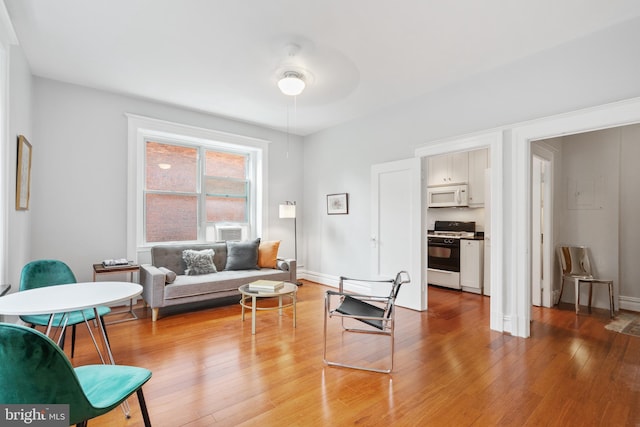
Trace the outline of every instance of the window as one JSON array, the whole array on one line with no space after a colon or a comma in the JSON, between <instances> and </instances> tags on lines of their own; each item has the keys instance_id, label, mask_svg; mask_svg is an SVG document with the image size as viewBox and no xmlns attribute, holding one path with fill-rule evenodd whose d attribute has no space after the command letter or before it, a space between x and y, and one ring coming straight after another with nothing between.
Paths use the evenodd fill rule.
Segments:
<instances>
[{"instance_id":1,"label":"window","mask_svg":"<svg viewBox=\"0 0 640 427\"><path fill-rule=\"evenodd\" d=\"M251 216L249 211L250 205L249 195L250 181L248 154L209 149L201 146L185 146L147 140L145 151L145 195L144 199L145 241L149 243L199 240L199 229L212 230L216 225L232 223L240 226L247 225ZM205 233L204 239L213 234Z\"/></svg>"},{"instance_id":2,"label":"window","mask_svg":"<svg viewBox=\"0 0 640 427\"><path fill-rule=\"evenodd\" d=\"M128 255L130 259L146 262L150 247L157 244L173 242L201 242L218 240L222 236L238 235L244 238L252 238L261 235L264 212L266 177L267 141L205 129L188 126L127 114L129 125Z\"/></svg>"}]
</instances>

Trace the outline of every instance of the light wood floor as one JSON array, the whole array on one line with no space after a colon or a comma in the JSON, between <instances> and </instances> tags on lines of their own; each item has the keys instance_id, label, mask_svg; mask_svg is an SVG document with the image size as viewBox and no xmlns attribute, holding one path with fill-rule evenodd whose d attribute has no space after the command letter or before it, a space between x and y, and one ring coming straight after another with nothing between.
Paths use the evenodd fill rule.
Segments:
<instances>
[{"instance_id":1,"label":"light wood floor","mask_svg":"<svg viewBox=\"0 0 640 427\"><path fill-rule=\"evenodd\" d=\"M149 310L137 307L140 320L107 326L116 362L150 368L154 376L143 388L153 426L165 426L367 426L583 426L596 425L611 426L640 425L640 339L606 330L607 312L602 311L576 316L569 305L560 309L533 309L532 338L522 339L489 330L489 299L482 296L429 287L429 310L422 313L400 308L397 313L396 364L392 375L323 366L322 357L323 297L326 287L308 282L299 288L297 328L293 330L291 309L280 318L276 312L258 312L257 334L252 337L250 317L241 323L238 303L183 312L161 310L159 320L152 324ZM331 352L346 347L355 356L375 365L382 350L369 335L350 344L336 335L330 341ZM90 426L142 426L137 398L131 398L132 418L127 421L119 408L90 422ZM73 364L80 365L99 361L82 327Z\"/></svg>"}]
</instances>

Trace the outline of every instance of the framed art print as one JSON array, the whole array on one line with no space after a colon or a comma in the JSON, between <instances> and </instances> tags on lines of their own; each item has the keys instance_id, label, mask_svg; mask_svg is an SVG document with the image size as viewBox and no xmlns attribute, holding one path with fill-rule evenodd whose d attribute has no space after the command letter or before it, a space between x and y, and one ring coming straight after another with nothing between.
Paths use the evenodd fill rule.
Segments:
<instances>
[{"instance_id":1,"label":"framed art print","mask_svg":"<svg viewBox=\"0 0 640 427\"><path fill-rule=\"evenodd\" d=\"M17 176L16 183L16 210L29 210L30 185L31 157L32 147L24 135L19 135L18 140Z\"/></svg>"},{"instance_id":2,"label":"framed art print","mask_svg":"<svg viewBox=\"0 0 640 427\"><path fill-rule=\"evenodd\" d=\"M327 195L327 212L329 215L348 214L348 193L339 193L337 194L331 194Z\"/></svg>"}]
</instances>

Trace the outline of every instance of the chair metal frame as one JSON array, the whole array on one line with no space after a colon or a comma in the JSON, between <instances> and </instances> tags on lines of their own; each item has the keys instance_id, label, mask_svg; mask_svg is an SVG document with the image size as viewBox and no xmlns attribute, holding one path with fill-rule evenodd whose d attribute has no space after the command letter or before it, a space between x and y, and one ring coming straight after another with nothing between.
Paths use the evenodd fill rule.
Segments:
<instances>
[{"instance_id":1,"label":"chair metal frame","mask_svg":"<svg viewBox=\"0 0 640 427\"><path fill-rule=\"evenodd\" d=\"M400 271L394 279L382 280L373 280L352 278L340 276L338 291L328 290L325 295L324 328L323 361L329 366L343 367L381 373L391 373L393 369L395 344L394 345L395 322L395 302L399 291L402 284L410 282L409 274L405 271ZM383 335L388 337L390 341L389 350L390 364L387 369L374 368L366 366L339 362L327 359L328 320L333 317L340 317L343 332L350 332ZM386 283L392 285L389 296L372 296L353 293L344 291L344 281L371 284L379 284ZM369 326L367 327L347 327L344 319L353 319Z\"/></svg>"},{"instance_id":2,"label":"chair metal frame","mask_svg":"<svg viewBox=\"0 0 640 427\"><path fill-rule=\"evenodd\" d=\"M559 304L564 290L564 284L566 279L573 280L575 288L575 310L577 315L579 313L580 291L580 284L589 284L589 294L588 309L591 313L593 288L593 284L602 284L607 285L609 294L610 317L614 319L615 315L614 293L613 280L607 279L596 278L593 274L589 252L589 248L585 246L567 245L560 245L557 249L560 267L561 279L561 287L558 299ZM572 252L580 252L580 259L574 260L571 255Z\"/></svg>"}]
</instances>

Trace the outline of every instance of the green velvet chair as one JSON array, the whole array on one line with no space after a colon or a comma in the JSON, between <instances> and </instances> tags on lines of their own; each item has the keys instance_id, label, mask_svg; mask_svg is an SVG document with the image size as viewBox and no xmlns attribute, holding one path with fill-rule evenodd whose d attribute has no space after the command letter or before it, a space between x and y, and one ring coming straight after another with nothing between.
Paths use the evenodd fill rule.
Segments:
<instances>
[{"instance_id":1,"label":"green velvet chair","mask_svg":"<svg viewBox=\"0 0 640 427\"><path fill-rule=\"evenodd\" d=\"M136 391L145 426L151 425L142 390L142 386L151 378L151 371L138 367L115 365L90 365L73 368L69 360L61 349L49 338L37 330L16 324L0 323L0 402L4 404L70 404L69 424L86 425L88 420L104 414L115 408Z\"/></svg>"},{"instance_id":2,"label":"green velvet chair","mask_svg":"<svg viewBox=\"0 0 640 427\"><path fill-rule=\"evenodd\" d=\"M36 288L66 284L77 283L76 278L71 269L62 261L45 259L33 261L25 265L22 270L19 290L22 291ZM72 340L71 357L73 357L75 348L76 325L85 322L81 311L75 311L68 314L67 326L72 326ZM42 315L26 315L20 316L21 320L32 326L47 326L51 317L48 313ZM103 328L105 325L103 316L110 313L110 308L105 306L99 306L97 309ZM94 309L87 309L82 311L87 320L91 320L95 319ZM53 327L60 327L63 314L55 314ZM64 340L66 331L62 331L61 343L61 347L64 348Z\"/></svg>"}]
</instances>

